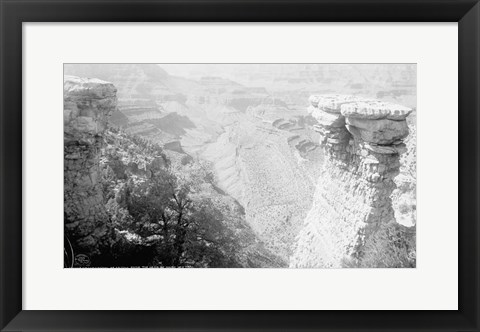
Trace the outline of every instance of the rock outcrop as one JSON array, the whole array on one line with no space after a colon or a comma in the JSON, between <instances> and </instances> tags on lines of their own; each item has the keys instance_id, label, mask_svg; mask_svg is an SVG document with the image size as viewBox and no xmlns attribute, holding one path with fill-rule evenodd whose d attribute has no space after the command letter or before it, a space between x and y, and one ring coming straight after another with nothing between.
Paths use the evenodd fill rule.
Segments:
<instances>
[{"instance_id":1,"label":"rock outcrop","mask_svg":"<svg viewBox=\"0 0 480 332\"><path fill-rule=\"evenodd\" d=\"M106 237L107 233L111 230L109 226L109 218L106 211L101 182L101 171L99 163L100 149L104 143L102 135L106 130L108 118L116 108L116 89L113 84L97 79L89 79L72 76L64 76L64 224L66 237L73 247L75 254L85 254L92 257L99 253L99 248Z\"/></svg>"},{"instance_id":2,"label":"rock outcrop","mask_svg":"<svg viewBox=\"0 0 480 332\"><path fill-rule=\"evenodd\" d=\"M294 253L290 260L291 267L341 267L343 262L355 256L368 238L374 236L379 227L395 219L390 196L396 187L394 179L399 174L400 162L400 154L405 151L404 139L408 136L409 131L406 119L412 110L399 105L352 96L336 95L316 96L309 98L311 105L308 110L319 123L314 127L321 135L320 142L324 149L325 160L313 201L313 205L306 218L304 226L298 237Z\"/></svg>"}]
</instances>

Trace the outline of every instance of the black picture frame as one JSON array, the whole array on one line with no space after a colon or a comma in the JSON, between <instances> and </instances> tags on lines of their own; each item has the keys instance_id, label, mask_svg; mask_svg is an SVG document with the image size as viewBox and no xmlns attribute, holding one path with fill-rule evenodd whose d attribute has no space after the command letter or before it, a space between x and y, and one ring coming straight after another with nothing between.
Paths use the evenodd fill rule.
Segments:
<instances>
[{"instance_id":1,"label":"black picture frame","mask_svg":"<svg viewBox=\"0 0 480 332\"><path fill-rule=\"evenodd\" d=\"M408 331L438 330L447 331L479 331L479 237L479 162L480 24L480 5L478 0L272 0L176 0L63 1L59 0L0 0L1 22L1 90L0 187L1 244L0 326L3 331L121 331L201 331L318 330L359 331L363 330ZM230 22L458 22L459 90L459 269L459 311L32 311L22 310L22 22L154 22L158 21L177 22Z\"/></svg>"}]
</instances>

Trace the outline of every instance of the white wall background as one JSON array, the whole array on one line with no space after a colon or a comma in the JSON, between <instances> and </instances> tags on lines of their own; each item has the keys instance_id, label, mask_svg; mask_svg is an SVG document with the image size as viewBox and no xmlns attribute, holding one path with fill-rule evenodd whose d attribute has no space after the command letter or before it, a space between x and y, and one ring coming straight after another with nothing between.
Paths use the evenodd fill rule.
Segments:
<instances>
[{"instance_id":1,"label":"white wall background","mask_svg":"<svg viewBox=\"0 0 480 332\"><path fill-rule=\"evenodd\" d=\"M457 233L458 161L457 40L457 24L293 24L242 24L238 23L206 24L177 23L163 24L105 24L25 23L24 28L23 84L24 92L24 174L23 309L250 309L457 309ZM63 63L128 63L233 63L417 63L418 150L417 217L417 268L401 270L383 269L244 269L63 269Z\"/></svg>"}]
</instances>

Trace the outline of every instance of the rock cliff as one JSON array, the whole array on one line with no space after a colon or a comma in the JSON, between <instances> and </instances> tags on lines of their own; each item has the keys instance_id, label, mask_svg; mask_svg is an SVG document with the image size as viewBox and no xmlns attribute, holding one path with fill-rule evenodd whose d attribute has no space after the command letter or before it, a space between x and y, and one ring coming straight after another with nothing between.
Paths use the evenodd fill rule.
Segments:
<instances>
[{"instance_id":1,"label":"rock cliff","mask_svg":"<svg viewBox=\"0 0 480 332\"><path fill-rule=\"evenodd\" d=\"M65 75L64 80L64 223L66 235L76 253L81 253L93 256L99 253L99 248L110 229L100 181L101 173L99 162L101 148L103 144L103 134L106 129L108 119L116 108L116 89L113 84L96 79L88 79Z\"/></svg>"},{"instance_id":2,"label":"rock cliff","mask_svg":"<svg viewBox=\"0 0 480 332\"><path fill-rule=\"evenodd\" d=\"M317 185L312 207L305 220L304 227L299 234L293 256L289 259L291 267L342 267L346 261L353 259L359 260L365 244L375 238L382 227L395 221L391 195L396 187L394 179L399 174L400 162L400 154L406 150L403 140L410 134L406 119L412 110L396 104L346 95L314 95L309 98L311 105L308 110L319 123L314 127L321 135L320 142L324 149L325 161Z\"/></svg>"},{"instance_id":3,"label":"rock cliff","mask_svg":"<svg viewBox=\"0 0 480 332\"><path fill-rule=\"evenodd\" d=\"M210 243L202 247L202 242L196 238L189 250L197 255L185 254L185 266L206 267L224 266L247 267L279 267L287 265L285 261L268 250L245 221L245 212L238 202L220 190L215 184L208 165L185 154L179 144L166 144L163 148L147 139L126 132L108 124L117 109L117 88L111 83L97 79L64 76L64 207L65 267L77 267L170 266L162 260L169 251L165 246L166 236L160 227L157 219L148 219L147 214L137 216L136 211L148 202L148 185L158 182L162 192L168 192L173 185L161 182L161 179L175 179L175 183L189 189L189 198L197 205L188 212L190 217L194 215L200 220L203 211L200 207L210 208L219 219L217 224L211 220L202 224L207 235L218 241L219 250L215 252ZM185 118L173 112L162 118L170 121L164 125L156 124L161 130L176 135L183 134L183 128L195 127ZM236 235L235 239L224 245L222 235L226 238L231 233ZM214 257L216 261L210 262L208 257Z\"/></svg>"}]
</instances>

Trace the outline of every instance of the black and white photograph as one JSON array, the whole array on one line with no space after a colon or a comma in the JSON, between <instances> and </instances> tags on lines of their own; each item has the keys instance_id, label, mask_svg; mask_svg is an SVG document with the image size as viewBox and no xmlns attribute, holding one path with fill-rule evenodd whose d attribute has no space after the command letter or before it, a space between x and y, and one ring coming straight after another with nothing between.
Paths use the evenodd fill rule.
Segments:
<instances>
[{"instance_id":1,"label":"black and white photograph","mask_svg":"<svg viewBox=\"0 0 480 332\"><path fill-rule=\"evenodd\" d=\"M416 268L416 167L417 65L413 63L312 63L160 64L150 63L65 63L63 70L64 168L64 268Z\"/></svg>"}]
</instances>

